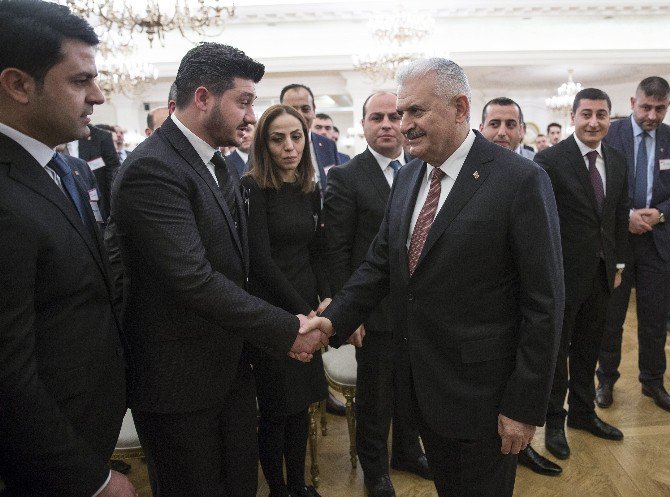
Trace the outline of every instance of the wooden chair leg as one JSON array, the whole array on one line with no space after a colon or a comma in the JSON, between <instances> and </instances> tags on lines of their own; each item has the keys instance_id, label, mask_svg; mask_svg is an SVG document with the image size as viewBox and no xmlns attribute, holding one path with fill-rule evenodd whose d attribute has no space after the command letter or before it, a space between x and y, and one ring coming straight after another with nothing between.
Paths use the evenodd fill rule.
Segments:
<instances>
[{"instance_id":1,"label":"wooden chair leg","mask_svg":"<svg viewBox=\"0 0 670 497\"><path fill-rule=\"evenodd\" d=\"M312 485L316 488L318 488L320 480L319 476L318 457L318 453L317 449L318 447L316 415L319 410L319 403L315 403L309 406L309 445L311 465L310 470Z\"/></svg>"},{"instance_id":2,"label":"wooden chair leg","mask_svg":"<svg viewBox=\"0 0 670 497\"><path fill-rule=\"evenodd\" d=\"M356 436L356 422L353 401L355 394L355 388L343 388L343 393L346 400L346 415L349 433L350 443L350 458L353 470L357 465Z\"/></svg>"},{"instance_id":3,"label":"wooden chair leg","mask_svg":"<svg viewBox=\"0 0 670 497\"><path fill-rule=\"evenodd\" d=\"M322 435L325 436L327 435L327 423L326 400L322 400L324 401L319 402L320 416L320 420Z\"/></svg>"}]
</instances>

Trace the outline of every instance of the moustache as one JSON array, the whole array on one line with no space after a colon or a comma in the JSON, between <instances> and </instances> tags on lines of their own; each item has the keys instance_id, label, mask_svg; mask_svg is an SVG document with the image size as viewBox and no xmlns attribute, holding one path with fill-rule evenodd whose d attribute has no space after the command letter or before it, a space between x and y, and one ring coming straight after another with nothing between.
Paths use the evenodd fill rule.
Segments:
<instances>
[{"instance_id":1,"label":"moustache","mask_svg":"<svg viewBox=\"0 0 670 497\"><path fill-rule=\"evenodd\" d=\"M425 132L414 129L411 129L405 134L406 138L410 140L424 136L425 136Z\"/></svg>"}]
</instances>

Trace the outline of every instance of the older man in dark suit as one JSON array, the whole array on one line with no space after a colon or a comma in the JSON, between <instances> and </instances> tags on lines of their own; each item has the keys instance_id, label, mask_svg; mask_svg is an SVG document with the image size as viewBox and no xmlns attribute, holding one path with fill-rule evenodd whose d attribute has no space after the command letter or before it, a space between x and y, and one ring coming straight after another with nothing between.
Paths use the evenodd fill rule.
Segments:
<instances>
[{"instance_id":1,"label":"older man in dark suit","mask_svg":"<svg viewBox=\"0 0 670 497\"><path fill-rule=\"evenodd\" d=\"M400 117L396 110L396 94L387 92L379 92L370 96L364 103L362 124L368 148L345 165L330 170L324 205L324 216L329 252L329 268L331 291L337 293L363 260L381 224L394 178L407 161L402 148L403 139L400 129ZM389 475L387 442L390 424L393 416L392 468L415 472L426 479L431 477L427 462L419 443L418 432L412 420L407 418L402 402L393 393L393 356L387 352L392 348L389 301L385 300L368 318L357 332L357 348L356 422L356 440L357 450L364 472L365 484L370 497L386 497L395 495ZM371 333L365 335L366 327Z\"/></svg>"},{"instance_id":2,"label":"older man in dark suit","mask_svg":"<svg viewBox=\"0 0 670 497\"><path fill-rule=\"evenodd\" d=\"M257 479L256 402L247 344L253 344L275 354L291 353L307 360L321 343L320 333L298 334L299 318L246 293L249 262L245 209L239 192L218 147L239 145L240 131L254 122L255 83L261 79L265 68L237 49L216 43L204 43L189 51L182 60L176 78L177 91L176 112L130 154L122 166L113 187L112 214L124 264L124 322L129 344L129 400L140 439L152 466L158 497L256 496Z\"/></svg>"},{"instance_id":3,"label":"older man in dark suit","mask_svg":"<svg viewBox=\"0 0 670 497\"><path fill-rule=\"evenodd\" d=\"M0 5L0 193L0 381L0 474L6 483L5 496L35 497L39 496L82 497L135 496L131 482L107 466L116 442L126 406L123 356L118 321L114 311L105 254L86 191L64 158L53 150L57 145L89 135L88 121L94 106L105 101L94 80L96 74L95 55L98 39L91 26L62 6L45 2L26 0L20 2L1 0Z\"/></svg>"},{"instance_id":4,"label":"older man in dark suit","mask_svg":"<svg viewBox=\"0 0 670 497\"><path fill-rule=\"evenodd\" d=\"M642 385L642 393L652 398L659 407L670 412L670 398L663 383L666 366L666 320L670 306L670 224L665 219L670 216L670 127L662 122L666 114L670 100L670 86L664 78L648 77L639 84L635 96L631 98L632 116L613 123L604 141L622 154L627 159L629 188L628 194L632 205L629 222L630 253L623 274L621 286L613 292L608 308L605 330L601 347L597 373L599 380L596 401L600 407L607 407L613 403L613 386L619 376L623 327L633 284L636 289L637 320L639 351L639 379Z\"/></svg>"},{"instance_id":5,"label":"older man in dark suit","mask_svg":"<svg viewBox=\"0 0 670 497\"><path fill-rule=\"evenodd\" d=\"M566 415L568 427L585 430L600 438L619 440L623 438L621 431L603 421L596 415L594 407L594 376L600 342L603 333L606 305L611 291L619 285L627 247L628 201L625 159L601 141L609 129L611 102L606 93L596 88L587 88L577 94L574 101L572 115L575 131L573 135L536 155L534 160L547 171L551 179L560 218L566 300L561 342L547 415L547 426L545 432L545 445L552 454L561 460L569 457L570 451L565 434ZM569 384L568 412L563 407Z\"/></svg>"},{"instance_id":6,"label":"older man in dark suit","mask_svg":"<svg viewBox=\"0 0 670 497\"><path fill-rule=\"evenodd\" d=\"M365 260L323 314L309 323L333 335L333 343L340 343L352 333L386 295L390 295L398 389L416 418L439 496L512 496L517 453L530 442L536 427L544 423L558 341L564 300L558 217L547 174L533 162L493 144L469 128L470 88L461 67L450 61L438 58L416 61L400 70L397 108L402 117L401 130L408 140L411 154L419 158L402 168L394 183L384 219Z\"/></svg>"}]
</instances>

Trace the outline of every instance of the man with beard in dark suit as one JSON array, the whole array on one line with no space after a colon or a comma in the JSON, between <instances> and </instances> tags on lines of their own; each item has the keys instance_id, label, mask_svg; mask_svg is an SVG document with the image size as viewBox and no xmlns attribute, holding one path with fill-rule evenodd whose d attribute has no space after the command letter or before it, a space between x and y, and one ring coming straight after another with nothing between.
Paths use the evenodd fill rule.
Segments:
<instances>
[{"instance_id":1,"label":"man with beard in dark suit","mask_svg":"<svg viewBox=\"0 0 670 497\"><path fill-rule=\"evenodd\" d=\"M595 413L594 400L595 392L594 377L599 348L603 333L606 307L610 293L621 283L621 272L627 251L628 194L625 159L601 141L609 129L611 104L608 94L599 89L587 88L577 93L573 105L572 117L575 129L574 134L550 148L536 154L534 160L547 171L551 179L560 218L566 301L561 340L552 390L548 406L545 439L546 448L557 458L566 459L571 455L565 433L566 416L568 427L587 431L600 438L618 440L623 438L621 431L601 420ZM568 411L563 408L569 388Z\"/></svg>"},{"instance_id":2,"label":"man with beard in dark suit","mask_svg":"<svg viewBox=\"0 0 670 497\"><path fill-rule=\"evenodd\" d=\"M328 243L331 292L337 293L363 260L381 224L393 181L397 173L407 160L402 148L403 138L400 132L400 117L395 108L396 94L387 92L379 92L370 96L364 103L362 124L368 148L345 165L330 170L324 205L324 221ZM386 497L395 495L389 475L387 442L391 420L393 417L393 436L391 465L394 469L411 471L425 478L431 478L427 462L419 443L418 432L412 420L407 418L403 403L393 392L393 356L387 352L392 348L390 310L385 300L357 331L356 342L357 377L356 394L356 445L364 475L365 485L370 497ZM366 335L366 328L371 332Z\"/></svg>"},{"instance_id":3,"label":"man with beard in dark suit","mask_svg":"<svg viewBox=\"0 0 670 497\"><path fill-rule=\"evenodd\" d=\"M400 128L417 159L403 167L395 179L381 227L363 262L320 317L313 317L306 328L317 327L330 335L334 344L342 344L386 295L390 295L397 386L402 398L406 399L417 422L439 496L511 497L513 491L518 452L529 444L536 426L543 425L559 337L564 299L558 217L548 175L531 161L495 145L470 128L470 88L463 70L447 59L434 58L412 62L400 70L397 109L402 117Z\"/></svg>"},{"instance_id":4,"label":"man with beard in dark suit","mask_svg":"<svg viewBox=\"0 0 670 497\"><path fill-rule=\"evenodd\" d=\"M123 357L118 319L114 311L105 253L86 191L66 160L52 149L60 144L86 137L93 107L105 101L94 80L96 76L95 56L98 39L91 26L61 5L33 0L1 0L0 5L0 205L0 391L0 474L7 486L2 496L41 497L136 496L132 485L122 474L109 470L108 462L117 440L126 405Z\"/></svg>"},{"instance_id":5,"label":"man with beard in dark suit","mask_svg":"<svg viewBox=\"0 0 670 497\"><path fill-rule=\"evenodd\" d=\"M298 335L299 318L254 297L246 291L250 264L244 203L218 147L238 145L242 130L254 122L255 83L262 78L265 67L231 46L205 42L190 50L181 61L176 78L176 111L125 159L112 188L112 217L124 265L124 325L129 344L129 402L140 439L151 468L158 497L255 497L257 485L256 400L247 347L249 343L275 354L287 354L306 360L326 341L319 332Z\"/></svg>"}]
</instances>

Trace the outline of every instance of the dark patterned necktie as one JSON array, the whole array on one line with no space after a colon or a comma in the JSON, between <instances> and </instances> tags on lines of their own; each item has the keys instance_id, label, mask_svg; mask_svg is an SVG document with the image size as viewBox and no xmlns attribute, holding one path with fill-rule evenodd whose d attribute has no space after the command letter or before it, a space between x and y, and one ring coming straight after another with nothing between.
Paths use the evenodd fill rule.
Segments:
<instances>
[{"instance_id":1,"label":"dark patterned necktie","mask_svg":"<svg viewBox=\"0 0 670 497\"><path fill-rule=\"evenodd\" d=\"M434 168L426 200L420 211L410 240L410 244L408 256L409 260L409 271L411 276L416 268L419 259L426 240L434 219L439 201L441 190L441 179L447 174L438 168Z\"/></svg>"},{"instance_id":2,"label":"dark patterned necktie","mask_svg":"<svg viewBox=\"0 0 670 497\"><path fill-rule=\"evenodd\" d=\"M633 203L633 207L636 209L645 208L647 205L647 180L648 160L646 142L646 138L649 136L646 131L642 131L641 138L636 158L635 171L635 179Z\"/></svg>"},{"instance_id":3,"label":"dark patterned necktie","mask_svg":"<svg viewBox=\"0 0 670 497\"><path fill-rule=\"evenodd\" d=\"M605 196L603 181L601 176L596 166L596 162L598 155L598 151L592 150L586 154L589 164L589 175L593 188L599 212L601 212Z\"/></svg>"},{"instance_id":4,"label":"dark patterned necktie","mask_svg":"<svg viewBox=\"0 0 670 497\"><path fill-rule=\"evenodd\" d=\"M86 204L87 200L83 197L82 193L78 187L70 166L60 154L56 153L47 165L59 175L61 184L75 207L83 224L88 228L90 234L93 236L94 230L90 222L90 218L87 214L86 209Z\"/></svg>"},{"instance_id":5,"label":"dark patterned necktie","mask_svg":"<svg viewBox=\"0 0 670 497\"><path fill-rule=\"evenodd\" d=\"M214 169L218 184L233 219L236 225L238 224L238 217L236 197L235 197L233 181L231 177L225 160L221 153L218 150L210 161L214 164Z\"/></svg>"}]
</instances>

